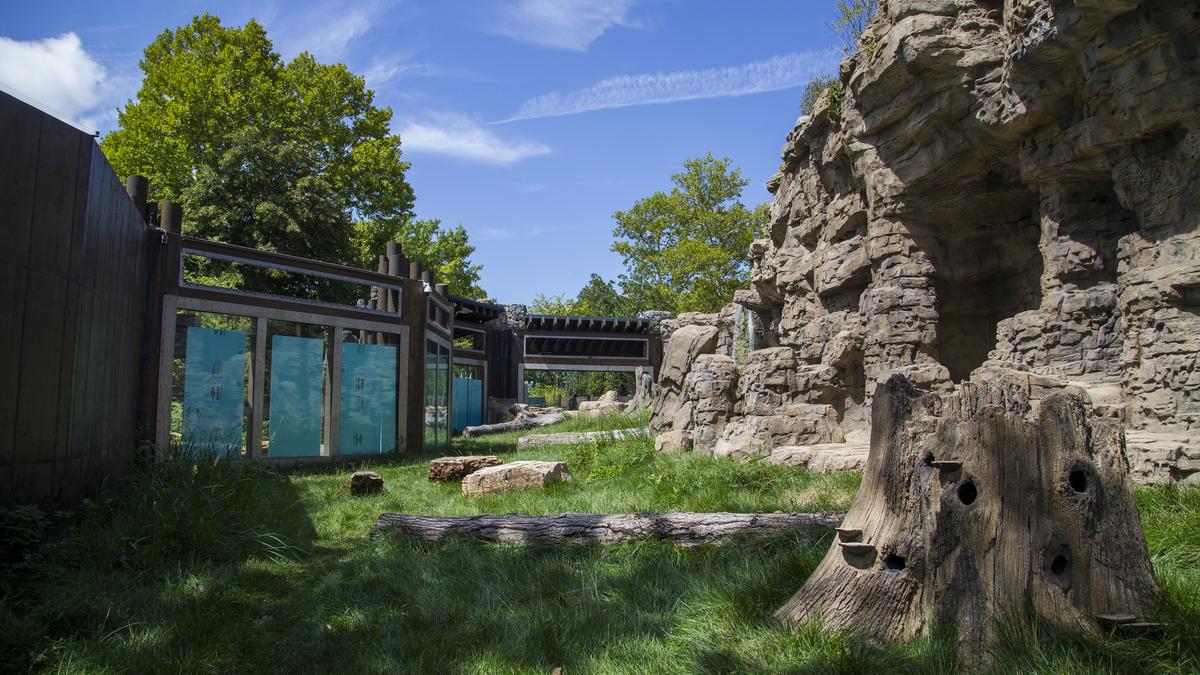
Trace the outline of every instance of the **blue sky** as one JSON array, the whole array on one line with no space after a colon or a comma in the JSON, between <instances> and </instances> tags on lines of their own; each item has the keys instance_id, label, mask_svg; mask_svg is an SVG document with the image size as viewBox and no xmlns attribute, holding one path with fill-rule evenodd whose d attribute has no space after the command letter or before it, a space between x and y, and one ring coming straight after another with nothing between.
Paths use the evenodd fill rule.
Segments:
<instances>
[{"instance_id":1,"label":"blue sky","mask_svg":"<svg viewBox=\"0 0 1200 675\"><path fill-rule=\"evenodd\" d=\"M307 49L324 62L343 61L376 91L377 103L394 109L393 129L401 134L418 216L466 226L472 238L486 291L503 302L529 302L537 293L574 295L594 271L611 280L623 270L620 258L610 251L613 213L656 191L666 189L686 158L705 155L728 156L750 181L742 199L750 206L769 199L764 184L779 164L779 151L798 114L800 87L817 72L835 73L838 53L823 22L832 15L833 0L731 2L667 0L516 0L512 2L166 2L83 3L45 0L35 3L6 2L0 10L0 85L91 128L107 131L116 123L116 109L137 92L141 49L157 34L207 10L233 26L259 19L285 59Z\"/></svg>"}]
</instances>

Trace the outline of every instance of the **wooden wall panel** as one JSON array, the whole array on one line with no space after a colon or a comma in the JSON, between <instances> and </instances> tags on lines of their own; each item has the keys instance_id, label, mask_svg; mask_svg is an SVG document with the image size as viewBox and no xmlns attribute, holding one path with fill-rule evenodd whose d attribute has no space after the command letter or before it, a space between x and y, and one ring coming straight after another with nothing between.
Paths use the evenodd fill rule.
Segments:
<instances>
[{"instance_id":1,"label":"wooden wall panel","mask_svg":"<svg viewBox=\"0 0 1200 675\"><path fill-rule=\"evenodd\" d=\"M91 137L7 95L0 95L0 207L0 325L6 329L0 336L0 504L32 502L46 507L69 506L119 478L137 449L136 398L148 268L146 258L151 241L158 241Z\"/></svg>"}]
</instances>

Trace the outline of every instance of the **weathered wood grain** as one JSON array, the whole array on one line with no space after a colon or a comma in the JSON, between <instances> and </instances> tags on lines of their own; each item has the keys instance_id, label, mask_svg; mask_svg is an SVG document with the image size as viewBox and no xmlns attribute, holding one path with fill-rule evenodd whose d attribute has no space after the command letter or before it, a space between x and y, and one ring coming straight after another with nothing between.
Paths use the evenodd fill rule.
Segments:
<instances>
[{"instance_id":1,"label":"weathered wood grain","mask_svg":"<svg viewBox=\"0 0 1200 675\"><path fill-rule=\"evenodd\" d=\"M432 542L440 542L453 537L473 538L494 542L546 545L575 544L602 544L636 540L657 539L669 541L681 546L701 546L728 537L741 535L782 536L810 528L830 528L842 521L842 513L701 513L672 512L657 514L652 513L600 514L567 513L555 516L519 515L434 516L385 513L379 516L372 535L397 534Z\"/></svg>"}]
</instances>

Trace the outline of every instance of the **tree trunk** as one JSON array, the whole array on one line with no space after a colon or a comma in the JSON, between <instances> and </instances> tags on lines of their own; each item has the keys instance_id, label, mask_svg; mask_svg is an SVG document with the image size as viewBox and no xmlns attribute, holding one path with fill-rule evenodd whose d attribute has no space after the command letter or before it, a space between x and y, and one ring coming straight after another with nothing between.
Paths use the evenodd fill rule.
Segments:
<instances>
[{"instance_id":1,"label":"tree trunk","mask_svg":"<svg viewBox=\"0 0 1200 675\"><path fill-rule=\"evenodd\" d=\"M908 638L936 627L958 631L960 661L968 668L985 660L1001 617L1023 621L1036 619L1072 627L1132 621L1153 606L1157 592L1126 463L1121 426L1114 420L1094 418L1083 393L1038 376L996 368L982 371L951 394L920 393L900 375L879 386L874 400L871 450L860 489L826 557L798 593L776 613L793 622L820 618L829 629L853 629L886 641Z\"/></svg>"},{"instance_id":2,"label":"tree trunk","mask_svg":"<svg viewBox=\"0 0 1200 675\"><path fill-rule=\"evenodd\" d=\"M834 527L843 518L840 513L765 514L718 513L673 513L660 514L636 513L611 515L570 513L554 516L509 515L435 516L383 514L379 517L372 536L387 531L438 543L449 537L469 537L498 542L550 545L579 543L586 544L611 543L641 539L664 539L682 546L700 546L728 536L747 534L776 536L795 533L808 527Z\"/></svg>"},{"instance_id":3,"label":"tree trunk","mask_svg":"<svg viewBox=\"0 0 1200 675\"><path fill-rule=\"evenodd\" d=\"M561 413L543 414L536 414L521 412L511 421L494 424L466 427L463 432L464 437L472 437L535 428L549 425L564 421L565 417Z\"/></svg>"}]
</instances>

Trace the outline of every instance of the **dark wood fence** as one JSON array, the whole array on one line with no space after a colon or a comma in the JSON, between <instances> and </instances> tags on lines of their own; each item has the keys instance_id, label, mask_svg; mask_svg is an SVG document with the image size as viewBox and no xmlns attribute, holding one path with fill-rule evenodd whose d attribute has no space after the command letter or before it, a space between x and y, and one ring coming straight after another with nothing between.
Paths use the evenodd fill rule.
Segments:
<instances>
[{"instance_id":1,"label":"dark wood fence","mask_svg":"<svg viewBox=\"0 0 1200 675\"><path fill-rule=\"evenodd\" d=\"M137 447L137 398L150 249L159 245L159 232L149 227L92 137L0 91L0 504L36 503L46 507L74 504L117 478L128 465Z\"/></svg>"}]
</instances>

